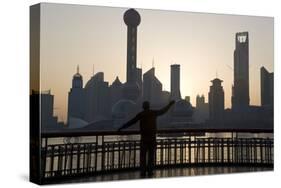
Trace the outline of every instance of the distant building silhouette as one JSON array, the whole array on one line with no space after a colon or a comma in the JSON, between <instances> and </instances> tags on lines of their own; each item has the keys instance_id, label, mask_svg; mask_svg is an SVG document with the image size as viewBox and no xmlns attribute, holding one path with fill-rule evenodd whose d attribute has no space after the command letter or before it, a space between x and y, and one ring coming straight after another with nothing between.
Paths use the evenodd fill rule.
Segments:
<instances>
[{"instance_id":1,"label":"distant building silhouette","mask_svg":"<svg viewBox=\"0 0 281 188\"><path fill-rule=\"evenodd\" d=\"M185 100L190 103L190 96L185 96Z\"/></svg>"},{"instance_id":2,"label":"distant building silhouette","mask_svg":"<svg viewBox=\"0 0 281 188\"><path fill-rule=\"evenodd\" d=\"M183 100L181 97L180 86L180 65L178 64L174 64L172 65L171 66L171 82L170 80L171 87L170 85L171 89L170 100L175 100L176 102L174 106L170 111L170 120L172 124L177 125L181 125L192 121L193 109L191 103L186 100Z\"/></svg>"},{"instance_id":3,"label":"distant building silhouette","mask_svg":"<svg viewBox=\"0 0 281 188\"><path fill-rule=\"evenodd\" d=\"M218 122L218 123L223 121L224 113L224 91L222 85L221 86L222 80L215 78L215 79L210 82L212 82L212 86L210 86L209 97L209 119L212 121Z\"/></svg>"},{"instance_id":4,"label":"distant building silhouette","mask_svg":"<svg viewBox=\"0 0 281 188\"><path fill-rule=\"evenodd\" d=\"M197 95L196 98L196 106L193 118L195 122L202 123L200 122L205 122L208 118L209 120L209 104L205 102L205 98L204 95Z\"/></svg>"},{"instance_id":5,"label":"distant building silhouette","mask_svg":"<svg viewBox=\"0 0 281 188\"><path fill-rule=\"evenodd\" d=\"M205 103L205 99L204 95L199 96L201 95L197 95L196 98L196 108L198 108L202 107Z\"/></svg>"},{"instance_id":6,"label":"distant building silhouette","mask_svg":"<svg viewBox=\"0 0 281 188\"><path fill-rule=\"evenodd\" d=\"M274 89L273 73L274 72L270 73L264 68L266 67L261 67L260 71L261 81L261 105L264 106L269 106L273 107L273 103Z\"/></svg>"},{"instance_id":7,"label":"distant building silhouette","mask_svg":"<svg viewBox=\"0 0 281 188\"><path fill-rule=\"evenodd\" d=\"M40 100L41 114L40 112L41 118L41 128L42 130L51 129L58 129L63 128L58 126L58 119L57 117L53 115L54 105L54 96L52 95L50 90L46 91L42 91L39 95L40 95ZM36 95L38 94L34 94L32 95Z\"/></svg>"},{"instance_id":8,"label":"distant building silhouette","mask_svg":"<svg viewBox=\"0 0 281 188\"><path fill-rule=\"evenodd\" d=\"M87 102L85 102L85 119L87 122L91 122L103 119L109 118L110 116L111 109L110 102L111 102L110 97L110 92L108 84L109 83L104 81L104 74L103 72L99 72L92 76L91 78L87 83L85 86L85 97L87 100Z\"/></svg>"},{"instance_id":9,"label":"distant building silhouette","mask_svg":"<svg viewBox=\"0 0 281 188\"><path fill-rule=\"evenodd\" d=\"M111 106L112 106L120 100L122 99L123 95L122 91L123 89L123 85L121 81L120 81L118 76L117 75L116 79L115 79L110 87L110 94Z\"/></svg>"},{"instance_id":10,"label":"distant building silhouette","mask_svg":"<svg viewBox=\"0 0 281 188\"><path fill-rule=\"evenodd\" d=\"M112 117L113 123L114 128L118 128L123 124L125 123L137 113L139 109L137 107L136 103L133 102L133 101L125 99L122 99L120 100L112 106Z\"/></svg>"},{"instance_id":11,"label":"distant building silhouette","mask_svg":"<svg viewBox=\"0 0 281 188\"><path fill-rule=\"evenodd\" d=\"M155 68L153 67L145 73L144 72L143 79L143 101L149 101L151 105L151 106L158 105L163 102L162 101L161 99L162 93L162 85L155 75Z\"/></svg>"},{"instance_id":12,"label":"distant building silhouette","mask_svg":"<svg viewBox=\"0 0 281 188\"><path fill-rule=\"evenodd\" d=\"M178 64L174 64L172 65L171 66L171 100L181 100L180 87L180 65Z\"/></svg>"},{"instance_id":13,"label":"distant building silhouette","mask_svg":"<svg viewBox=\"0 0 281 188\"><path fill-rule=\"evenodd\" d=\"M83 78L81 74L79 72L79 66L77 66L77 71L74 75L72 79L72 86L68 94L68 113L67 122L71 121L70 120L70 118L76 118L83 119L85 114L85 99L83 85Z\"/></svg>"},{"instance_id":14,"label":"distant building silhouette","mask_svg":"<svg viewBox=\"0 0 281 188\"><path fill-rule=\"evenodd\" d=\"M232 90L232 109L235 110L242 110L248 107L249 107L249 103L250 99L249 94L249 36L248 32L243 32L239 33L236 33L235 42L236 40L236 47L234 51L234 84Z\"/></svg>"},{"instance_id":15,"label":"distant building silhouette","mask_svg":"<svg viewBox=\"0 0 281 188\"><path fill-rule=\"evenodd\" d=\"M161 98L163 102L164 103L168 103L170 100L170 92L166 91L162 91Z\"/></svg>"},{"instance_id":16,"label":"distant building silhouette","mask_svg":"<svg viewBox=\"0 0 281 188\"><path fill-rule=\"evenodd\" d=\"M181 99L176 102L174 106L170 111L170 123L175 126L179 126L186 125L186 123L188 123L192 121L193 109L191 103L185 100Z\"/></svg>"}]
</instances>

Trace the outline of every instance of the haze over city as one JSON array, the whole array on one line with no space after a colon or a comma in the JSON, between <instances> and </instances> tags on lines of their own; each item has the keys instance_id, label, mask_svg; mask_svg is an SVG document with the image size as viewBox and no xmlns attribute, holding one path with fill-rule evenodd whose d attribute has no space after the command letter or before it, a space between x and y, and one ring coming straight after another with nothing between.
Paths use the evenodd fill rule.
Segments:
<instances>
[{"instance_id":1,"label":"haze over city","mask_svg":"<svg viewBox=\"0 0 281 188\"><path fill-rule=\"evenodd\" d=\"M225 107L229 108L231 104L231 87L233 83L233 52L235 48L235 32L249 31L249 43L250 105L260 105L260 69L263 65L269 72L273 72L273 19L267 17L241 16L193 13L183 12L171 12L155 10L148 10L136 9L141 15L141 22L138 28L137 67L142 67L143 73L151 68L153 59L156 75L162 83L165 90L170 91L170 65L175 63L181 65L181 97L190 96L194 107L197 94L204 95L207 100L210 83L216 76L221 79L225 94ZM116 8L51 4L43 4L41 23L41 85L42 90L50 90L54 97L55 114L62 120L66 121L68 92L71 86L72 77L75 73L78 64L85 85L93 73L104 72L105 80L111 84L117 75L124 84L126 80L126 29L123 19L123 15L126 10L125 8Z\"/></svg>"}]
</instances>

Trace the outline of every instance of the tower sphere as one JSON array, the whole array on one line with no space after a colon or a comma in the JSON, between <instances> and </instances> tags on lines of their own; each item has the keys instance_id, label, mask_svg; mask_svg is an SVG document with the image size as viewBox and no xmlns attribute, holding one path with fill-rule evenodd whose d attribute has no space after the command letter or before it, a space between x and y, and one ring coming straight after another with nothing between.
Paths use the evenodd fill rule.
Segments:
<instances>
[{"instance_id":1,"label":"tower sphere","mask_svg":"<svg viewBox=\"0 0 281 188\"><path fill-rule=\"evenodd\" d=\"M129 26L137 27L140 23L141 19L139 13L134 9L130 9L128 10L124 13L124 17L123 18L126 25Z\"/></svg>"}]
</instances>

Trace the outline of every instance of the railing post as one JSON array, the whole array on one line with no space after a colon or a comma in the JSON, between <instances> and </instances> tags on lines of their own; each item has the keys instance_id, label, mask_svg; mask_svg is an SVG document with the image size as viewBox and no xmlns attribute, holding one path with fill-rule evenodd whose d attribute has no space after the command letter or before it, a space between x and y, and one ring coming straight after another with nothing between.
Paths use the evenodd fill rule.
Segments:
<instances>
[{"instance_id":1,"label":"railing post","mask_svg":"<svg viewBox=\"0 0 281 188\"><path fill-rule=\"evenodd\" d=\"M98 159L98 151L99 147L98 142L98 136L96 135L95 151L95 168L94 166L95 172L97 171Z\"/></svg>"},{"instance_id":2,"label":"railing post","mask_svg":"<svg viewBox=\"0 0 281 188\"><path fill-rule=\"evenodd\" d=\"M80 172L80 144L77 144L77 163L76 161L77 164L76 165L78 175Z\"/></svg>"},{"instance_id":3,"label":"railing post","mask_svg":"<svg viewBox=\"0 0 281 188\"><path fill-rule=\"evenodd\" d=\"M118 141L118 169L122 168L121 167L121 151L120 142L122 141Z\"/></svg>"},{"instance_id":4,"label":"railing post","mask_svg":"<svg viewBox=\"0 0 281 188\"><path fill-rule=\"evenodd\" d=\"M45 146L43 150L44 151L44 155L41 151L41 156L42 154L41 158L44 160L42 160L41 171L41 177L45 177L46 175L46 162L47 158L48 144L48 138L45 138L45 143L44 141Z\"/></svg>"},{"instance_id":5,"label":"railing post","mask_svg":"<svg viewBox=\"0 0 281 188\"><path fill-rule=\"evenodd\" d=\"M51 159L50 170L50 176L53 176L53 172L54 158L54 147L55 146L51 145L51 157L50 161Z\"/></svg>"},{"instance_id":6,"label":"railing post","mask_svg":"<svg viewBox=\"0 0 281 188\"><path fill-rule=\"evenodd\" d=\"M104 158L105 160L105 152L104 148L105 150L104 143L104 135L102 135L102 142L101 149L102 147L101 156L101 171L104 171L105 162Z\"/></svg>"},{"instance_id":7,"label":"railing post","mask_svg":"<svg viewBox=\"0 0 281 188\"><path fill-rule=\"evenodd\" d=\"M224 163L224 138L221 138L220 143L221 141L221 163Z\"/></svg>"},{"instance_id":8,"label":"railing post","mask_svg":"<svg viewBox=\"0 0 281 188\"><path fill-rule=\"evenodd\" d=\"M212 162L211 161L210 156L211 158L211 149L210 138L207 138L208 142L208 163Z\"/></svg>"},{"instance_id":9,"label":"railing post","mask_svg":"<svg viewBox=\"0 0 281 188\"><path fill-rule=\"evenodd\" d=\"M114 169L115 167L115 142L113 142L112 145L112 156L111 165L111 169Z\"/></svg>"},{"instance_id":10,"label":"railing post","mask_svg":"<svg viewBox=\"0 0 281 188\"><path fill-rule=\"evenodd\" d=\"M137 158L136 153L136 141L132 142L134 143L133 145L134 151L134 155L133 166L135 169L136 165L136 156Z\"/></svg>"},{"instance_id":11,"label":"railing post","mask_svg":"<svg viewBox=\"0 0 281 188\"><path fill-rule=\"evenodd\" d=\"M163 161L164 155L163 157L164 154L163 149L164 147L163 140L160 140L160 165L163 165Z\"/></svg>"},{"instance_id":12,"label":"railing post","mask_svg":"<svg viewBox=\"0 0 281 188\"><path fill-rule=\"evenodd\" d=\"M67 144L64 144L64 175L66 175L67 171L67 163L68 159L67 161L68 157L68 151Z\"/></svg>"},{"instance_id":13,"label":"railing post","mask_svg":"<svg viewBox=\"0 0 281 188\"><path fill-rule=\"evenodd\" d=\"M173 140L174 144L174 164L177 164L177 140L175 139Z\"/></svg>"},{"instance_id":14,"label":"railing post","mask_svg":"<svg viewBox=\"0 0 281 188\"><path fill-rule=\"evenodd\" d=\"M263 142L261 138L260 141L260 162L263 163Z\"/></svg>"}]
</instances>

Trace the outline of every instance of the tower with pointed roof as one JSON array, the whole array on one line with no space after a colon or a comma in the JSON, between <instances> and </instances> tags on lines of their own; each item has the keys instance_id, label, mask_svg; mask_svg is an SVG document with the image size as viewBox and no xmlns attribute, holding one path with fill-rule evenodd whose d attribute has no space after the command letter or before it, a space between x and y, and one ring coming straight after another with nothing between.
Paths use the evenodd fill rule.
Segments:
<instances>
[{"instance_id":1,"label":"tower with pointed roof","mask_svg":"<svg viewBox=\"0 0 281 188\"><path fill-rule=\"evenodd\" d=\"M112 106L118 102L118 101L122 99L122 91L123 85L121 81L120 81L118 76L117 75L116 79L115 79L110 87L110 94L111 106Z\"/></svg>"},{"instance_id":2,"label":"tower with pointed roof","mask_svg":"<svg viewBox=\"0 0 281 188\"><path fill-rule=\"evenodd\" d=\"M81 74L79 72L79 66L78 64L76 72L73 76L72 81L72 86L68 94L68 115L67 119L69 123L70 118L74 118L83 119L84 117L85 110L84 109L84 101L85 103L83 84L83 78Z\"/></svg>"},{"instance_id":3,"label":"tower with pointed roof","mask_svg":"<svg viewBox=\"0 0 281 188\"><path fill-rule=\"evenodd\" d=\"M79 72L79 65L77 65L77 70L76 74L73 75L72 84L72 88L82 88L83 86L83 78L81 74Z\"/></svg>"}]
</instances>

